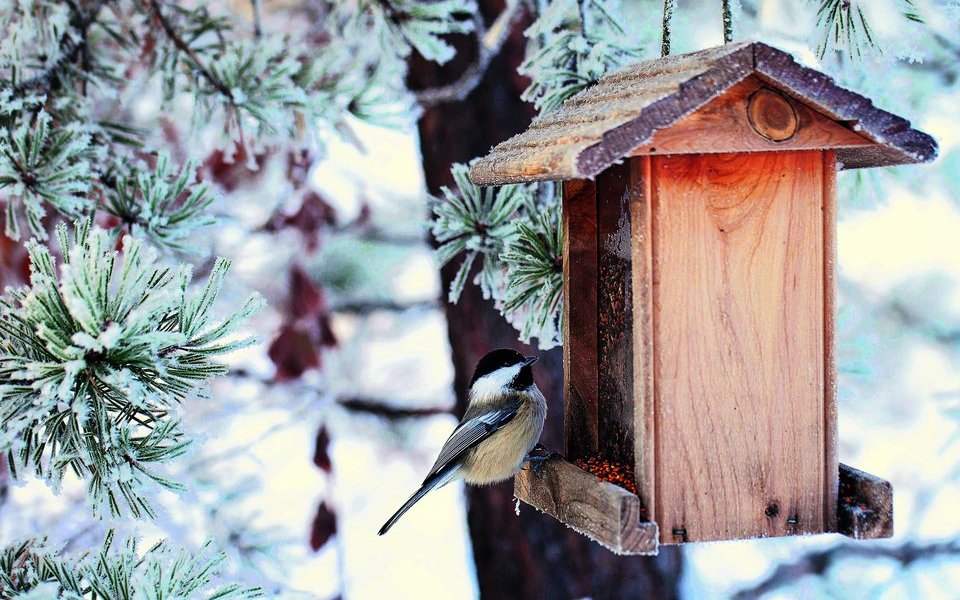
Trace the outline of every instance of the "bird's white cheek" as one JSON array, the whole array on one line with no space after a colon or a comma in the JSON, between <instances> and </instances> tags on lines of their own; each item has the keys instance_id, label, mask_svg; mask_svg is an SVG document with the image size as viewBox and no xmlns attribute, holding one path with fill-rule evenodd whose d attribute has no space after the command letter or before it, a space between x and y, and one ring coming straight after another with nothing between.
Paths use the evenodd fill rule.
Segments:
<instances>
[{"instance_id":1,"label":"bird's white cheek","mask_svg":"<svg viewBox=\"0 0 960 600\"><path fill-rule=\"evenodd\" d=\"M517 365L513 367L499 369L480 378L472 385L470 392L472 398L478 398L495 396L503 394L505 390L511 383L520 371L521 366Z\"/></svg>"}]
</instances>

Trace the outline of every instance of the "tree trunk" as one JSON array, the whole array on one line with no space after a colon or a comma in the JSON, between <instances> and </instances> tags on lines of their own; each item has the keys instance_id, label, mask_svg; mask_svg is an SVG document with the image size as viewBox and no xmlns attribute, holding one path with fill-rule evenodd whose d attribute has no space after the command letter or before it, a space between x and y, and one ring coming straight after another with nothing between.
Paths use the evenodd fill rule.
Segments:
<instances>
[{"instance_id":1,"label":"tree trunk","mask_svg":"<svg viewBox=\"0 0 960 600\"><path fill-rule=\"evenodd\" d=\"M528 506L521 506L520 517L515 516L511 481L492 487L468 487L468 519L480 592L483 598L677 598L683 562L678 547L663 548L659 557L619 557ZM449 168L456 162L465 162L487 153L491 146L525 129L533 115L532 107L518 99L527 82L515 72L524 55L523 18L515 21L501 51L491 61L479 85L462 101L450 102L427 108L419 122L420 141L427 187L435 196L442 185L453 186ZM490 300L484 300L477 286L468 284L457 305L446 304L445 295L457 267L456 261L441 271L459 415L465 409L465 396L474 365L485 352L500 347L512 347L524 352L536 352L517 342L518 334L494 309ZM537 382L549 401L549 413L542 441L550 448L562 449L563 412L562 397L562 353L558 348L544 353L535 370ZM410 60L412 89L435 88L455 80L476 58L476 44L471 40L457 39L458 55L443 68L415 57ZM489 20L502 8L502 3L489 0L480 3Z\"/></svg>"}]
</instances>

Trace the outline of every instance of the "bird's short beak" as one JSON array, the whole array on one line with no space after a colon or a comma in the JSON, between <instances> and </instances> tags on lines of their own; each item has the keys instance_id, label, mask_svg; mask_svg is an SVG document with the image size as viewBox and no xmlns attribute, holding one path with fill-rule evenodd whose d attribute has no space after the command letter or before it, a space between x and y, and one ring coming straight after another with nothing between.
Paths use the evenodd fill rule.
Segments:
<instances>
[{"instance_id":1,"label":"bird's short beak","mask_svg":"<svg viewBox=\"0 0 960 600\"><path fill-rule=\"evenodd\" d=\"M531 365L536 362L539 358L539 356L530 356L532 357L527 357L522 364L524 365L522 366L527 366Z\"/></svg>"}]
</instances>

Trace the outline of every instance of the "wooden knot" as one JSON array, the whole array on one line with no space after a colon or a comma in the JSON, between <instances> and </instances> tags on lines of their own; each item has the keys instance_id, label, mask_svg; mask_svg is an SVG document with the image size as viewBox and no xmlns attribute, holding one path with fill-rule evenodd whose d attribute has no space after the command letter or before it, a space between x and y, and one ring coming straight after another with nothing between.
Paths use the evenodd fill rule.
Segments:
<instances>
[{"instance_id":1,"label":"wooden knot","mask_svg":"<svg viewBox=\"0 0 960 600\"><path fill-rule=\"evenodd\" d=\"M762 88L753 93L749 98L747 108L748 119L754 130L760 135L774 142L782 142L791 139L798 129L798 119L795 109L789 100L780 94L768 88Z\"/></svg>"}]
</instances>

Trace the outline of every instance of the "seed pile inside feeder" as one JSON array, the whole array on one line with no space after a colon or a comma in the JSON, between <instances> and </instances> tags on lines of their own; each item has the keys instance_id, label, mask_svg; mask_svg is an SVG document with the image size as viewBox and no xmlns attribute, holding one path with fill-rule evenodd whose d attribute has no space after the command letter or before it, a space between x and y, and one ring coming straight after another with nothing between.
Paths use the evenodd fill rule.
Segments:
<instances>
[{"instance_id":1,"label":"seed pile inside feeder","mask_svg":"<svg viewBox=\"0 0 960 600\"><path fill-rule=\"evenodd\" d=\"M574 461L575 466L594 475L600 479L614 484L627 490L634 494L637 494L637 490L633 468L628 465L613 462L599 455L594 455L584 459L578 459Z\"/></svg>"}]
</instances>

